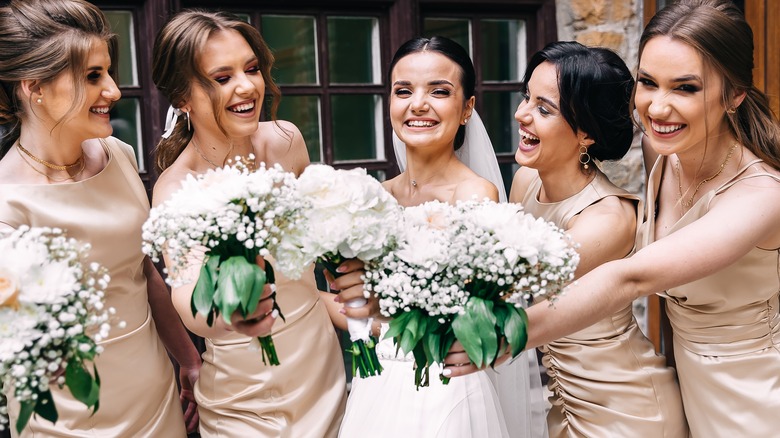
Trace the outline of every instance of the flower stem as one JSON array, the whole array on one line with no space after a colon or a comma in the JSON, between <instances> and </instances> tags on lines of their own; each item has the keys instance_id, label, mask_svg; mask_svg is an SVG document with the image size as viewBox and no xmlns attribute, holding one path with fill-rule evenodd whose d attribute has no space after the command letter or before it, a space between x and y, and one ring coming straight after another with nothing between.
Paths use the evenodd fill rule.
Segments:
<instances>
[{"instance_id":1,"label":"flower stem","mask_svg":"<svg viewBox=\"0 0 780 438\"><path fill-rule=\"evenodd\" d=\"M257 337L261 348L262 360L265 365L276 366L280 364L272 337L270 336L263 337Z\"/></svg>"}]
</instances>

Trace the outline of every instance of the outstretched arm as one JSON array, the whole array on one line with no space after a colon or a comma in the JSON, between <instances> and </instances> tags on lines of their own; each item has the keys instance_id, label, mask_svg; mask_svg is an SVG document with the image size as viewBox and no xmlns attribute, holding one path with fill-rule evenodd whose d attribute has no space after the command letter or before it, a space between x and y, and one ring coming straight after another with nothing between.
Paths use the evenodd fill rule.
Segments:
<instances>
[{"instance_id":1,"label":"outstretched arm","mask_svg":"<svg viewBox=\"0 0 780 438\"><path fill-rule=\"evenodd\" d=\"M780 248L780 229L776 225L780 219L780 191L776 182L741 182L712 202L710 211L703 217L691 224L655 242L628 258L612 261L597 267L568 287L566 292L552 307L546 302L536 304L527 310L529 322L527 348L533 348L550 342L589 326L629 304L637 298L659 292L706 277L730 265L755 247L768 248ZM449 374L453 376L468 374L477 370L472 365L450 367ZM447 363L460 363L448 359Z\"/></svg>"}]
</instances>

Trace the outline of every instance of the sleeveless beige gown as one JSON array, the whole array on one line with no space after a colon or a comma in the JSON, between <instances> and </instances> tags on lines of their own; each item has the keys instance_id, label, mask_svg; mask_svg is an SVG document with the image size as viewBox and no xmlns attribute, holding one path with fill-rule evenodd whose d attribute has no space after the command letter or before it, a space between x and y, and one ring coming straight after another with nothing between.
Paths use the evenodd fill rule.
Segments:
<instances>
[{"instance_id":1,"label":"sleeveless beige gown","mask_svg":"<svg viewBox=\"0 0 780 438\"><path fill-rule=\"evenodd\" d=\"M548 414L548 426L550 437L687 437L688 433L674 370L666 366L664 357L656 355L653 346L639 330L630 305L585 329L539 348L544 354L543 361L549 376L551 410ZM523 197L522 204L526 212L551 221L563 229L570 219L592 204L608 196L616 196L637 202L639 198L613 185L598 169L596 176L583 190L569 198L555 203L543 203L538 201L542 180L536 175Z\"/></svg>"},{"instance_id":2,"label":"sleeveless beige gown","mask_svg":"<svg viewBox=\"0 0 780 438\"><path fill-rule=\"evenodd\" d=\"M172 365L159 338L149 309L141 248L141 228L148 215L149 207L147 195L138 176L131 147L113 138L107 138L104 143L109 159L105 168L95 176L79 182L60 184L0 184L0 221L16 228L21 225L59 227L67 231L69 236L91 244L90 258L108 268L111 279L106 295L107 305L117 309L116 321L125 321L125 329L113 327L109 339L101 343L105 351L95 360L101 381L99 411L93 416L83 404L73 399L68 390L51 389L60 419L54 424L34 416L20 436L27 437L185 437L186 433ZM18 416L18 404L8 400L12 425Z\"/></svg>"},{"instance_id":3,"label":"sleeveless beige gown","mask_svg":"<svg viewBox=\"0 0 780 438\"><path fill-rule=\"evenodd\" d=\"M312 268L299 280L289 280L276 269L277 301L287 322L277 319L272 336L280 363L277 367L263 365L260 352L250 348L250 338L236 334L224 339L207 339L203 365L195 389L200 415L200 432L202 437L236 438L242 437L307 438L337 437L346 402L345 370L337 336L323 303L319 298Z\"/></svg>"},{"instance_id":4,"label":"sleeveless beige gown","mask_svg":"<svg viewBox=\"0 0 780 438\"><path fill-rule=\"evenodd\" d=\"M666 309L673 331L674 353L679 376L684 407L693 437L780 437L780 318L778 314L780 286L780 251L755 248L730 266L702 279L667 291L660 295L665 299ZM759 176L778 177L764 173L743 175L757 160L744 166L734 178L716 189L704 194L672 228L673 233L705 215L713 198L729 189L736 182ZM655 240L654 208L664 167L663 155L653 167L648 185L648 222L643 246Z\"/></svg>"}]
</instances>

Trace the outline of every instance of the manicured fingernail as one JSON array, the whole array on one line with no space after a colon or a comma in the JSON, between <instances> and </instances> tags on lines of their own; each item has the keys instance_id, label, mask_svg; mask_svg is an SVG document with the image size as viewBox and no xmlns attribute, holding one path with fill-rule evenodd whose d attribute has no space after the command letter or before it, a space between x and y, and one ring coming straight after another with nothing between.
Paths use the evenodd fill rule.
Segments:
<instances>
[{"instance_id":1,"label":"manicured fingernail","mask_svg":"<svg viewBox=\"0 0 780 438\"><path fill-rule=\"evenodd\" d=\"M330 283L329 285L330 289L335 290L336 290L335 285L334 283Z\"/></svg>"},{"instance_id":2,"label":"manicured fingernail","mask_svg":"<svg viewBox=\"0 0 780 438\"><path fill-rule=\"evenodd\" d=\"M452 370L448 368L446 368L442 371L442 375L446 377L448 377L452 374Z\"/></svg>"},{"instance_id":3,"label":"manicured fingernail","mask_svg":"<svg viewBox=\"0 0 780 438\"><path fill-rule=\"evenodd\" d=\"M279 311L278 309L274 309L271 314L270 316L275 319L276 318L279 316Z\"/></svg>"},{"instance_id":4,"label":"manicured fingernail","mask_svg":"<svg viewBox=\"0 0 780 438\"><path fill-rule=\"evenodd\" d=\"M339 309L339 313L341 314L345 314L346 313L345 309L341 308L343 309Z\"/></svg>"},{"instance_id":5,"label":"manicured fingernail","mask_svg":"<svg viewBox=\"0 0 780 438\"><path fill-rule=\"evenodd\" d=\"M336 272L337 272L341 273L346 271L346 268L344 266L340 266L336 268Z\"/></svg>"},{"instance_id":6,"label":"manicured fingernail","mask_svg":"<svg viewBox=\"0 0 780 438\"><path fill-rule=\"evenodd\" d=\"M341 303L340 297L337 295L338 296L334 297L334 302L337 303Z\"/></svg>"}]
</instances>

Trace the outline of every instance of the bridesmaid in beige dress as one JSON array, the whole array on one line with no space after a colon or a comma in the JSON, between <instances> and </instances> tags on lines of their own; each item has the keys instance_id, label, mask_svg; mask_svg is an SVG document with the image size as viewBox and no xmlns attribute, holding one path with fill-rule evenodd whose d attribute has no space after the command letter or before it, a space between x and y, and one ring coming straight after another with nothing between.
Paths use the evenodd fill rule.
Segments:
<instances>
[{"instance_id":1,"label":"bridesmaid in beige dress","mask_svg":"<svg viewBox=\"0 0 780 438\"><path fill-rule=\"evenodd\" d=\"M740 10L726 0L683 0L666 7L650 21L641 38L635 108L643 128L648 153L657 155L648 183L646 234L639 239L641 248L631 257L606 263L580 278L552 308L544 303L529 308L529 347L546 343L597 322L641 296L661 292L674 331L673 344L685 413L693 437L744 436L776 437L780 428L780 273L780 126L769 108L767 97L752 83L753 35ZM452 370L457 375L471 371L467 366Z\"/></svg>"},{"instance_id":2,"label":"bridesmaid in beige dress","mask_svg":"<svg viewBox=\"0 0 780 438\"><path fill-rule=\"evenodd\" d=\"M600 264L627 256L634 248L639 198L613 185L593 161L620 159L628 150L633 138L633 127L628 108L633 81L630 72L618 55L606 49L588 48L576 42L557 42L547 46L530 59L524 79L524 100L515 113L522 139L515 158L522 167L515 174L509 201L521 203L525 211L561 226L577 244L581 259L576 276L581 276ZM641 436L646 437L687 437L687 430L674 369L666 368L664 358L655 354L654 347L641 332L633 315L630 302L594 325L541 347L549 379L551 409L548 414L548 428L551 437Z\"/></svg>"},{"instance_id":3,"label":"bridesmaid in beige dress","mask_svg":"<svg viewBox=\"0 0 780 438\"><path fill-rule=\"evenodd\" d=\"M233 323L228 325L219 317L211 328L202 316L193 317L189 307L194 283L172 289L173 302L185 324L195 333L206 338L203 368L195 390L201 421L200 432L203 437L332 437L337 434L346 399L345 371L337 337L317 290L312 268L299 281L284 278L276 269L277 301L286 319L282 320L270 312L271 300L262 301L255 313L244 320L234 314ZM251 167L263 162L269 165L278 163L287 170L299 175L309 163L306 146L297 127L286 121L258 122L267 89L273 94L272 119L278 104L279 92L270 75L273 57L256 29L232 14L190 11L178 14L165 25L156 39L153 55L153 81L176 109L164 135L157 148L158 165L163 171L154 189L153 204L160 204L180 187L180 182L188 175L197 175L219 166L239 155ZM264 366L259 352L250 348L250 337L273 335L280 366ZM201 267L194 265L194 276Z\"/></svg>"},{"instance_id":4,"label":"bridesmaid in beige dress","mask_svg":"<svg viewBox=\"0 0 780 438\"><path fill-rule=\"evenodd\" d=\"M110 338L100 343L104 350L95 361L101 379L100 408L94 415L66 391L54 385L50 388L60 417L55 424L34 416L20 436L73 437L185 437L186 431L173 370L165 346L181 364L184 389L196 381L200 362L195 349L171 305L165 285L152 264L141 252L141 227L149 212L148 198L137 173L133 148L109 136L112 132L108 111L121 95L110 73L112 61L110 48L115 42L101 11L90 4L76 0L15 1L0 10L0 86L0 122L10 123L10 130L2 140L0 167L0 229L23 226L64 228L69 236L91 245L90 258L108 269L111 279L106 294L106 304L117 309L116 320L125 324L112 327ZM18 415L18 404L10 402L11 425ZM196 425L197 417L189 417Z\"/></svg>"}]
</instances>

